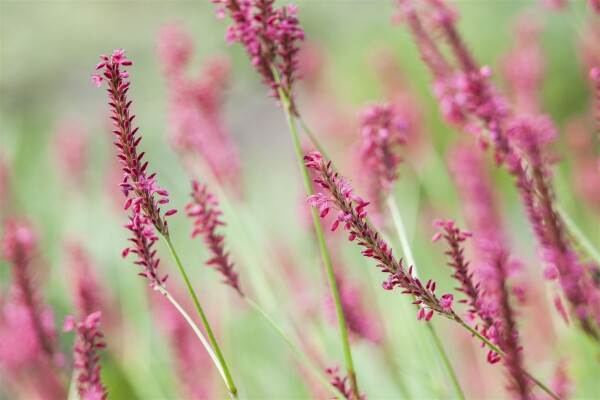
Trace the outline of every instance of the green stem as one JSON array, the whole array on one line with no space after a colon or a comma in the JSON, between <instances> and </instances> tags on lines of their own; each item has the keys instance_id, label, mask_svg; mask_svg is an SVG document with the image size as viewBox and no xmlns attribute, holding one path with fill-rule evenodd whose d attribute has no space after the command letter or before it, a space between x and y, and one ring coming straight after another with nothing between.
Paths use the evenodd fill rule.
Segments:
<instances>
[{"instance_id":1,"label":"green stem","mask_svg":"<svg viewBox=\"0 0 600 400\"><path fill-rule=\"evenodd\" d=\"M460 320L459 322L462 326L468 330L475 336L481 340L491 349L495 352L502 356L505 356L505 354L502 350L492 343L485 337L479 332L464 321ZM526 376L551 397L556 400L560 400L562 399L544 384L528 372L527 371L523 371Z\"/></svg>"},{"instance_id":2,"label":"green stem","mask_svg":"<svg viewBox=\"0 0 600 400\"><path fill-rule=\"evenodd\" d=\"M389 195L387 198L387 204L395 226L397 231L403 253L409 265L411 265L416 276L418 276L416 263L411 249L403 222L395 200L393 196ZM444 349L434 328L431 324L426 324L427 328L439 354L440 355L445 368L449 376L456 394L459 398L464 400L465 398L454 370Z\"/></svg>"},{"instance_id":3,"label":"green stem","mask_svg":"<svg viewBox=\"0 0 600 400\"><path fill-rule=\"evenodd\" d=\"M557 205L556 209L562 218L571 234L572 234L587 253L597 264L600 264L600 254L591 242L576 224L565 211L561 206Z\"/></svg>"},{"instance_id":4,"label":"green stem","mask_svg":"<svg viewBox=\"0 0 600 400\"><path fill-rule=\"evenodd\" d=\"M244 297L245 302L263 317L279 334L284 340L301 363L308 368L319 381L325 385L330 392L339 400L344 400L345 398L327 379L303 352L299 348L285 332L278 323L269 316L264 310L264 309L248 297Z\"/></svg>"},{"instance_id":5,"label":"green stem","mask_svg":"<svg viewBox=\"0 0 600 400\"><path fill-rule=\"evenodd\" d=\"M168 235L167 236L163 235L164 238L183 278L187 288L191 296L197 311L207 334L212 347L215 353L222 371L230 396L234 399L238 399L237 390L230 372L213 333L209 323L185 271L177 253L172 244Z\"/></svg>"},{"instance_id":6,"label":"green stem","mask_svg":"<svg viewBox=\"0 0 600 400\"><path fill-rule=\"evenodd\" d=\"M189 315L164 287L156 285L156 289L167 298L184 318L196 334L209 354L211 358L215 364L219 372L226 382L226 379L223 370L215 353L210 345L196 324Z\"/></svg>"},{"instance_id":7,"label":"green stem","mask_svg":"<svg viewBox=\"0 0 600 400\"><path fill-rule=\"evenodd\" d=\"M320 143L316 136L310 128L306 123L303 118L299 117L295 118L299 121L300 125L304 132L309 138L320 153L326 158L330 160L332 159L327 155L327 154L324 148Z\"/></svg>"},{"instance_id":8,"label":"green stem","mask_svg":"<svg viewBox=\"0 0 600 400\"><path fill-rule=\"evenodd\" d=\"M358 400L359 394L356 376L348 337L347 330L339 293L335 279L334 273L316 208L311 207L312 216L316 234L325 268L334 303L339 326L346 366L348 380L351 386L353 399ZM312 195L313 193L309 175L307 169L304 167L303 158L299 137L290 109L290 101L283 92L280 87L278 93L284 109L286 119L292 138L296 154L307 195Z\"/></svg>"}]
</instances>

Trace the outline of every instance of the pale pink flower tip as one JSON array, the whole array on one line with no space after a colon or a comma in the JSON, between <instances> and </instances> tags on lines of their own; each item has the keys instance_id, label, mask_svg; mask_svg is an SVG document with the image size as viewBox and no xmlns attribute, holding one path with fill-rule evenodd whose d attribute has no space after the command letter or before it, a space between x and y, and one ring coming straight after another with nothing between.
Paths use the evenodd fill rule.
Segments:
<instances>
[{"instance_id":1,"label":"pale pink flower tip","mask_svg":"<svg viewBox=\"0 0 600 400\"><path fill-rule=\"evenodd\" d=\"M453 303L453 295L448 293L444 294L443 294L440 299L440 304L443 308L450 311Z\"/></svg>"},{"instance_id":2,"label":"pale pink flower tip","mask_svg":"<svg viewBox=\"0 0 600 400\"><path fill-rule=\"evenodd\" d=\"M102 83L103 79L99 74L91 74L91 80L92 84L96 87L100 87Z\"/></svg>"}]
</instances>

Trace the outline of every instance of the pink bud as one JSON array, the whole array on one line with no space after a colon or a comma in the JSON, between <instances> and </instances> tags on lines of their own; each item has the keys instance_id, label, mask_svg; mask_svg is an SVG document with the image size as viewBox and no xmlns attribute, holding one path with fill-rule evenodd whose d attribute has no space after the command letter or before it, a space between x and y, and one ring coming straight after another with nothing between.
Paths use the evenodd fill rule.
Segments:
<instances>
[{"instance_id":1,"label":"pink bud","mask_svg":"<svg viewBox=\"0 0 600 400\"><path fill-rule=\"evenodd\" d=\"M430 310L425 317L425 321L429 321L431 318L434 312L433 310Z\"/></svg>"},{"instance_id":2,"label":"pink bud","mask_svg":"<svg viewBox=\"0 0 600 400\"><path fill-rule=\"evenodd\" d=\"M175 209L172 209L168 210L165 214L165 216L170 216L176 213L178 211Z\"/></svg>"}]
</instances>

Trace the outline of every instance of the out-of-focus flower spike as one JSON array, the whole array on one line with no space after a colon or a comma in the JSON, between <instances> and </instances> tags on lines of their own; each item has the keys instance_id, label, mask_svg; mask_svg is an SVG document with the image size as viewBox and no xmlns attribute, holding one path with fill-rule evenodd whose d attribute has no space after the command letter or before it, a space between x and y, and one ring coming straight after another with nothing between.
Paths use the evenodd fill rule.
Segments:
<instances>
[{"instance_id":1,"label":"out-of-focus flower spike","mask_svg":"<svg viewBox=\"0 0 600 400\"><path fill-rule=\"evenodd\" d=\"M370 198L375 199L375 207L377 212L381 212L385 199L399 175L397 170L402 158L399 153L400 147L406 142L405 131L406 123L398 115L393 105L389 104L377 104L364 110L361 122L361 129L362 143L360 148L361 164L361 171L368 186Z\"/></svg>"},{"instance_id":2,"label":"out-of-focus flower spike","mask_svg":"<svg viewBox=\"0 0 600 400\"><path fill-rule=\"evenodd\" d=\"M235 270L234 265L229 258L229 253L224 250L224 237L217 232L217 227L225 225L221 217L222 213L218 207L218 203L214 195L210 193L205 185L201 185L196 181L192 181L191 203L186 204L187 216L193 218L193 222L194 226L191 232L191 236L201 235L211 254L211 258L205 263L214 267L223 276L223 282L236 290L242 297L244 296L239 283L238 274Z\"/></svg>"},{"instance_id":3,"label":"out-of-focus flower spike","mask_svg":"<svg viewBox=\"0 0 600 400\"><path fill-rule=\"evenodd\" d=\"M157 51L167 86L169 97L169 116L170 140L173 147L181 156L185 166L195 174L198 162L197 157L201 157L210 171L220 183L235 191L237 195L241 195L240 183L241 169L238 151L226 125L222 110L225 91L230 81L228 59L220 55L214 55L206 60L197 77L189 76L186 72L191 57L193 45L191 36L178 24L168 24L161 29L158 36Z\"/></svg>"},{"instance_id":4,"label":"out-of-focus flower spike","mask_svg":"<svg viewBox=\"0 0 600 400\"><path fill-rule=\"evenodd\" d=\"M71 316L67 316L63 325L63 331L69 331L74 330L76 334L73 350L74 358L74 367L77 372L75 381L77 385L77 390L81 399L86 400L102 400L106 399L108 394L105 386L103 386L100 376L100 368L98 350L106 347L106 343L101 340L103 334L99 331L101 312L97 311L90 314L84 317L78 322Z\"/></svg>"}]
</instances>

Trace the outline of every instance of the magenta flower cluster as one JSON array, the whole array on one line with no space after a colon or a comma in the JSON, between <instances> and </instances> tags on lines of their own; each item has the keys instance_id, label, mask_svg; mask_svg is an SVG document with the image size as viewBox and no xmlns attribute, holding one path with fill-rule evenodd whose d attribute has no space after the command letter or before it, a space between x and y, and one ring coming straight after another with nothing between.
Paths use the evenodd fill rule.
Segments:
<instances>
[{"instance_id":1,"label":"magenta flower cluster","mask_svg":"<svg viewBox=\"0 0 600 400\"><path fill-rule=\"evenodd\" d=\"M128 240L132 243L132 246L124 248L121 255L125 257L130 253L136 254L137 259L134 263L142 267L144 270L137 274L148 279L150 288L163 287L169 275L159 276L158 267L160 260L156 256L156 250L152 248L158 239L153 226L149 218L141 214L133 214L124 226L127 229L131 232L131 236Z\"/></svg>"},{"instance_id":2,"label":"magenta flower cluster","mask_svg":"<svg viewBox=\"0 0 600 400\"><path fill-rule=\"evenodd\" d=\"M401 145L405 143L406 124L392 104L378 104L368 108L364 112L361 119L361 131L362 141L360 153L366 177L370 187L370 197L377 200L377 208L381 209L383 201L388 194L393 184L398 178L398 166L402 160L399 152Z\"/></svg>"},{"instance_id":3,"label":"magenta flower cluster","mask_svg":"<svg viewBox=\"0 0 600 400\"><path fill-rule=\"evenodd\" d=\"M479 322L474 327L485 337L494 343L498 342L495 329L493 328L497 310L496 305L488 298L480 282L476 282L474 274L469 267L470 262L465 259L463 242L473 234L470 231L462 230L455 226L454 220L436 220L433 225L439 229L432 238L433 242L443 239L446 244L446 249L445 253L448 257L448 264L454 271L451 276L461 285L454 289L462 293L467 297L464 299L459 299L458 303L466 304L468 308L465 315L465 319L470 323L476 322L478 316ZM489 350L487 359L491 363L499 362L500 358L498 354L492 350Z\"/></svg>"},{"instance_id":4,"label":"magenta flower cluster","mask_svg":"<svg viewBox=\"0 0 600 400\"><path fill-rule=\"evenodd\" d=\"M76 380L78 395L83 400L104 400L107 396L106 388L102 384L100 376L100 368L98 350L106 347L106 343L102 341L103 334L99 331L101 312L97 311L88 315L78 322L71 316L67 316L64 322L63 329L65 332L74 330L76 334L74 346L74 366L76 370Z\"/></svg>"},{"instance_id":5,"label":"magenta flower cluster","mask_svg":"<svg viewBox=\"0 0 600 400\"><path fill-rule=\"evenodd\" d=\"M320 217L324 218L333 207L337 211L337 215L331 226L331 230L335 231L341 223L348 234L348 240L352 241L357 240L357 244L364 248L362 255L376 260L381 271L388 274L388 279L382 283L382 287L387 290L391 290L395 287L401 288L403 294L411 294L416 298L413 303L421 306L417 313L417 318L429 321L435 312L450 318L456 317L452 308L453 298L451 294L445 294L439 299L435 293L436 283L429 280L423 285L419 279L412 275L412 266L406 271L401 260L396 260L392 253L392 249L369 225L365 219L368 213L365 209L369 203L353 193L353 189L348 179L334 172L331 166L331 162L327 162L319 152L312 152L304 157L305 166L316 171L315 183L325 190L327 194L319 193L309 196L308 201L310 205L318 208Z\"/></svg>"},{"instance_id":6,"label":"magenta flower cluster","mask_svg":"<svg viewBox=\"0 0 600 400\"><path fill-rule=\"evenodd\" d=\"M96 65L96 70L103 69L103 75L93 74L91 79L95 86L100 86L103 80L107 80L111 112L111 121L115 128L113 132L117 138L114 144L118 150L118 156L124 174L120 187L127 200L124 205L125 210L132 207L134 215L138 215L142 212L149 221L156 227L157 231L163 235L168 235L168 230L166 217L175 213L176 209L170 209L161 216L160 205L168 203L168 192L157 186L154 173L148 174L147 169L148 163L143 161L144 152L138 153L137 148L142 137L135 137L139 128L133 128L132 122L135 116L130 114L131 101L127 98L130 82L126 80L130 74L123 68L132 65L131 61L126 58L124 50L117 49L109 56L103 55L99 56L103 61ZM134 196L128 197L131 192Z\"/></svg>"},{"instance_id":7,"label":"magenta flower cluster","mask_svg":"<svg viewBox=\"0 0 600 400\"><path fill-rule=\"evenodd\" d=\"M234 270L234 265L229 258L229 253L224 250L224 236L217 232L218 227L225 225L221 218L222 213L218 208L218 203L214 195L210 193L205 185L201 185L196 181L192 181L192 191L191 193L192 201L185 206L188 216L192 218L194 226L191 232L191 237L193 238L198 235L202 235L204 242L211 253L211 257L205 264L212 266L222 275L224 283L232 287L243 297L238 278L238 273Z\"/></svg>"},{"instance_id":8,"label":"magenta flower cluster","mask_svg":"<svg viewBox=\"0 0 600 400\"><path fill-rule=\"evenodd\" d=\"M32 263L37 247L36 237L32 228L24 221L8 220L3 223L4 233L1 244L2 256L10 265L14 284L11 289L12 308L21 310L20 317L10 322L19 322L16 332L22 331L21 339L29 337L30 353L34 357L39 354L48 361L55 363L59 362L58 358L57 341L56 333L54 328L52 312L44 303L40 292L33 278L34 274ZM22 343L27 343L26 339Z\"/></svg>"},{"instance_id":9,"label":"magenta flower cluster","mask_svg":"<svg viewBox=\"0 0 600 400\"><path fill-rule=\"evenodd\" d=\"M228 27L225 37L228 44L237 42L243 45L250 58L252 65L262 77L263 82L270 87L269 95L279 99L278 89L282 91L293 104L293 85L297 77L299 42L304 41L304 33L296 16L297 8L291 4L274 9L274 0L212 0L220 5L216 8L217 16L221 19L227 11L234 23ZM295 113L295 106L291 108Z\"/></svg>"},{"instance_id":10,"label":"magenta flower cluster","mask_svg":"<svg viewBox=\"0 0 600 400\"><path fill-rule=\"evenodd\" d=\"M460 286L454 289L465 294L466 298L458 300L459 303L467 304L466 319L469 323L475 322L475 329L506 353L504 363L510 377L509 390L519 398L528 398L529 383L524 371L513 309L510 303L507 279L511 271L510 262L505 251L500 248L493 250L488 248L488 268L493 271L494 279L487 282L489 287L483 287L481 283L475 281L474 276L464 255L464 241L472 236L471 232L459 229L452 220L435 220L434 225L440 230L432 237L433 242L443 239L446 244L446 254L449 260L447 265L453 268L454 272L451 276L459 282ZM492 364L499 362L503 358L490 348L487 355L487 361Z\"/></svg>"},{"instance_id":11,"label":"magenta flower cluster","mask_svg":"<svg viewBox=\"0 0 600 400\"><path fill-rule=\"evenodd\" d=\"M172 147L181 155L186 166L191 170L198 165L198 157L202 158L210 171L222 184L235 189L242 187L240 180L240 163L237 148L227 128L222 110L224 97L229 81L229 64L227 59L218 55L208 58L196 76L191 76L187 73L193 53L192 39L182 26L175 24L168 24L161 29L158 37L157 50L168 92L168 104L169 130Z\"/></svg>"}]
</instances>

